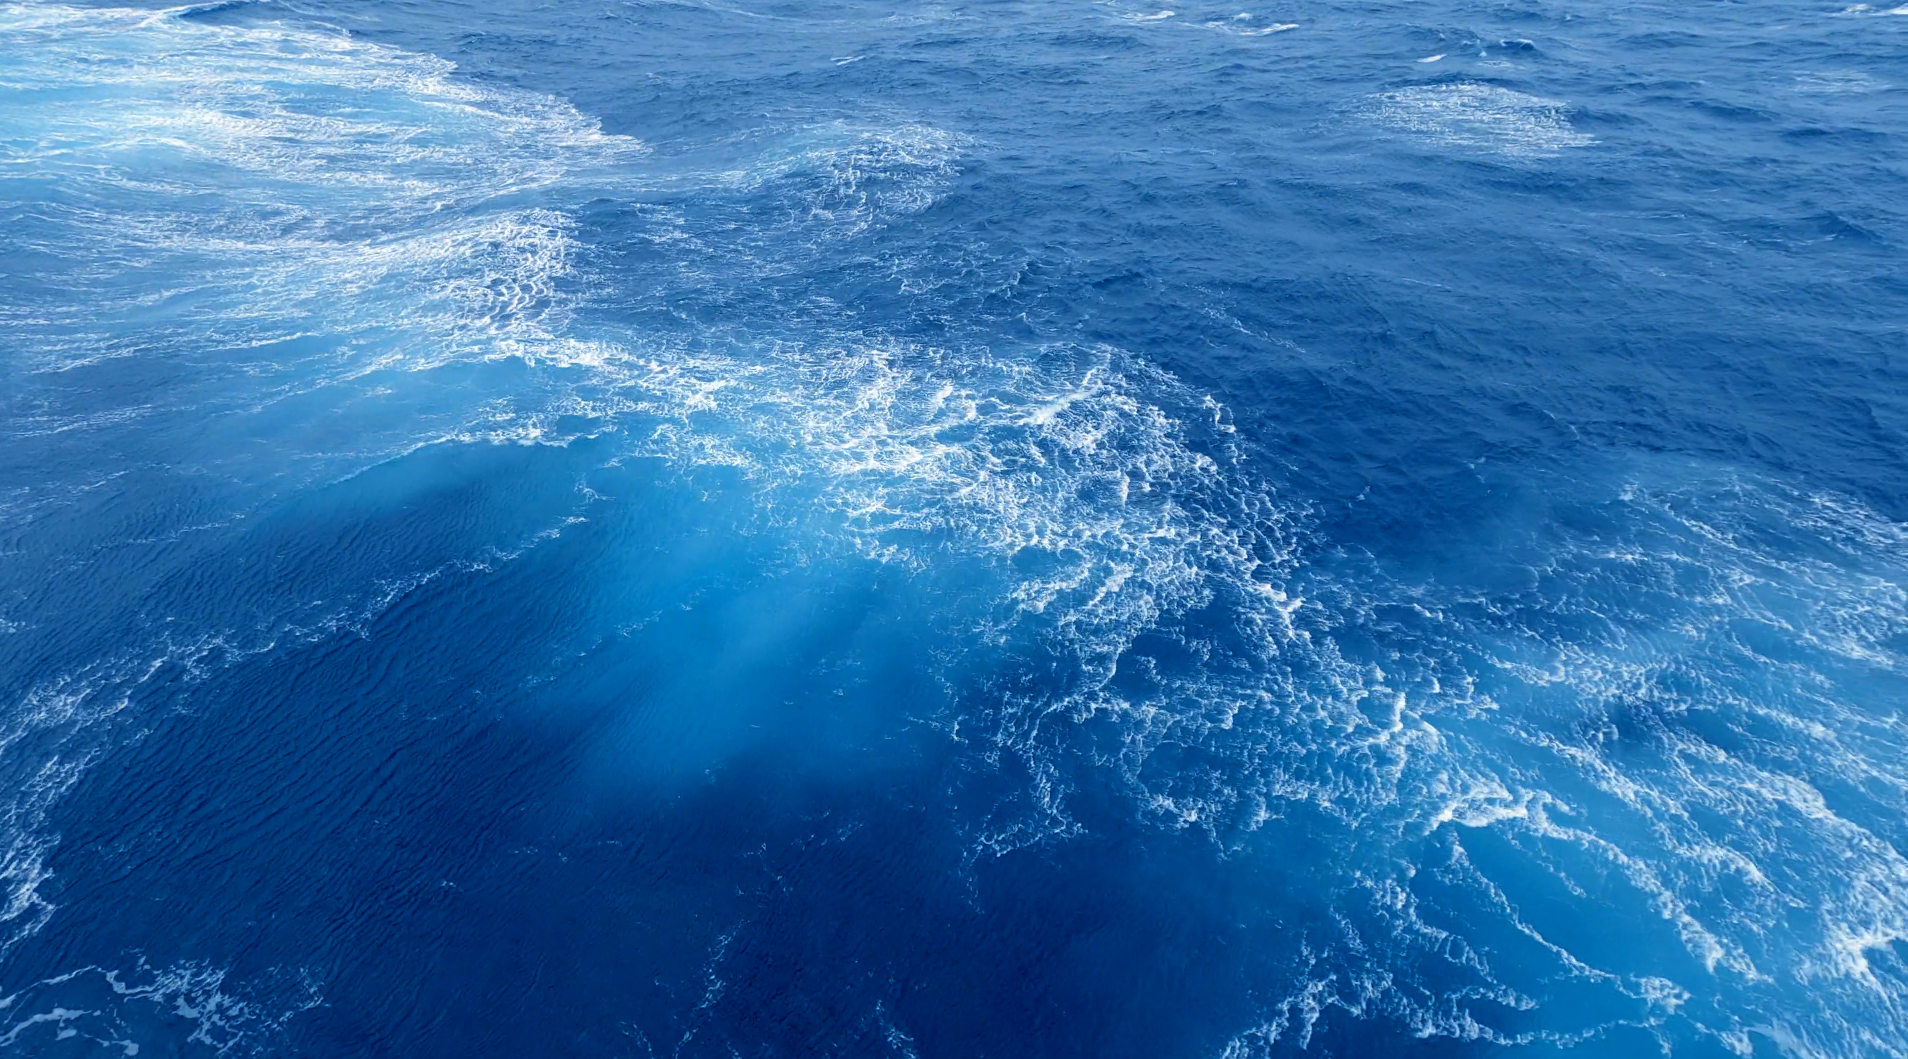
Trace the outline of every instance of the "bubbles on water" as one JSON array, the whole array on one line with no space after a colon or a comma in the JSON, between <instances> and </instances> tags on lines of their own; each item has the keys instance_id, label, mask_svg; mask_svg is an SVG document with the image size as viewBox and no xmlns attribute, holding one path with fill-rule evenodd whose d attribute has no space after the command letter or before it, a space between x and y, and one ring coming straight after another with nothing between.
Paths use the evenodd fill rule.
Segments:
<instances>
[{"instance_id":1,"label":"bubbles on water","mask_svg":"<svg viewBox=\"0 0 1908 1059\"><path fill-rule=\"evenodd\" d=\"M807 128L776 143L772 154L748 168L722 173L718 179L739 194L768 197L782 207L789 222L817 229L831 241L860 235L874 224L918 213L931 206L953 173L963 152L974 144L970 138L926 125L904 122L892 126L860 127L840 121Z\"/></svg>"},{"instance_id":2,"label":"bubbles on water","mask_svg":"<svg viewBox=\"0 0 1908 1059\"><path fill-rule=\"evenodd\" d=\"M1458 82L1414 86L1378 93L1366 107L1370 119L1382 127L1417 137L1434 146L1519 156L1541 155L1595 144L1595 139L1574 129L1568 117L1568 104L1484 83Z\"/></svg>"}]
</instances>

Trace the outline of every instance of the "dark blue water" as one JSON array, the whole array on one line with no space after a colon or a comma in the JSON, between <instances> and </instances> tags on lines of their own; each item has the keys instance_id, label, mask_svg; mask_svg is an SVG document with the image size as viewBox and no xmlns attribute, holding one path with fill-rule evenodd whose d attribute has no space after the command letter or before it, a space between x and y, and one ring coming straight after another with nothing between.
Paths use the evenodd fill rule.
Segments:
<instances>
[{"instance_id":1,"label":"dark blue water","mask_svg":"<svg viewBox=\"0 0 1908 1059\"><path fill-rule=\"evenodd\" d=\"M1907 1056L1908 1039L1908 9L1820 3L1325 0L1268 6L1099 2L295 0L157 10L25 3L0 12L0 1051L36 1056L599 1057Z\"/></svg>"}]
</instances>

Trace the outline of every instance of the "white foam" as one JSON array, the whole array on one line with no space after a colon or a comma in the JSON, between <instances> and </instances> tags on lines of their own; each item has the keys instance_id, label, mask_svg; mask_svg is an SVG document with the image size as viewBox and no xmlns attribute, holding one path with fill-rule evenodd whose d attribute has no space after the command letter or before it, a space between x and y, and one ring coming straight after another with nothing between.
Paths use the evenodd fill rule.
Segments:
<instances>
[{"instance_id":1,"label":"white foam","mask_svg":"<svg viewBox=\"0 0 1908 1059\"><path fill-rule=\"evenodd\" d=\"M871 126L832 122L806 128L779 141L770 155L748 168L723 172L716 178L729 189L745 193L774 195L788 201L790 220L831 242L860 235L871 227L920 212L935 203L964 151L973 146L972 138L918 123ZM755 233L755 240L786 238L786 233L772 228Z\"/></svg>"},{"instance_id":2,"label":"white foam","mask_svg":"<svg viewBox=\"0 0 1908 1059\"><path fill-rule=\"evenodd\" d=\"M460 86L444 64L300 29L208 27L144 13L8 7L0 75L9 85L63 78L79 46L124 57L86 83L72 113L31 112L45 133L19 165L75 175L102 171L140 207L110 214L61 203L72 242L165 270L168 285L97 305L49 307L32 327L67 328L36 368L63 371L127 351L86 332L88 313L167 322L243 351L314 335L336 338L295 366L259 353L257 405L328 388L365 400L446 367L507 361L529 369L502 393L467 386L442 414L408 413L334 458L312 443L310 482L443 438L561 442L563 414L624 438L621 454L731 467L752 478L769 508L824 543L923 571L950 555L992 571L981 649L1044 652L1057 676L1048 692L984 689L946 729L1026 768L1029 790L974 835L977 857L1072 833L1067 787L1080 766L1104 769L1128 787L1136 813L1163 827L1203 830L1242 856L1304 806L1353 837L1332 855L1351 871L1340 938L1321 938L1287 998L1234 1042L1239 1052L1309 1035L1326 1008L1393 1018L1423 1034L1499 1042L1570 1039L1493 1028L1487 1006L1529 1004L1471 944L1424 913L1408 857L1435 836L1490 830L1547 851L1530 865L1584 894L1622 891L1723 986L1612 967L1564 948L1515 897L1517 883L1453 861L1555 982L1593 981L1635 1001L1637 1025L1684 1018L1720 1040L1745 1040L1743 1025L1781 1010L1796 1040L1904 1048L1902 1002L1871 956L1908 932L1908 872L1887 838L1823 794L1830 778L1850 779L1894 811L1908 812L1898 722L1851 690L1841 666L1900 675L1908 608L1898 561L1908 532L1843 498L1793 495L1767 483L1640 482L1598 498L1616 530L1519 541L1538 591L1498 595L1395 577L1375 567L1300 569L1294 510L1248 468L1220 408L1122 349L1065 343L924 345L844 324L762 322L675 336L617 334L580 323L594 276L565 204L586 194L635 190L637 145L612 138L555 101ZM841 245L934 207L975 142L947 131L900 121L885 127L834 123L789 133L744 167L675 177L671 187L738 206L708 225L658 209L655 239L740 284L801 265L801 246ZM328 635L450 567L437 565L365 591L357 601L246 637L216 629L48 681L0 728L0 749L41 733L58 748L6 816L8 923L43 921L44 812L86 764L129 694L161 664L212 665L299 635ZM1403 88L1372 101L1373 121L1441 146L1519 154L1585 146L1561 103L1478 83ZM1679 721L1702 714L1749 734L1777 730L1792 756L1751 760ZM1469 984L1447 996L1411 995L1386 973L1409 960L1440 961ZM267 84L379 94L376 107L325 107ZM730 237L724 227L761 199L777 204L775 227ZM1151 634L1194 660L1176 667L1137 648ZM243 189L212 211L180 200L214 186ZM1779 661L1756 651L1751 626L1799 653ZM1379 666L1347 645L1376 640L1398 648ZM1758 535L1771 526L1818 549L1778 547ZM1626 753L1640 726L1653 733L1648 754ZM110 415L69 429L112 429Z\"/></svg>"},{"instance_id":3,"label":"white foam","mask_svg":"<svg viewBox=\"0 0 1908 1059\"><path fill-rule=\"evenodd\" d=\"M495 396L467 386L437 419L411 413L370 424L337 454L289 437L301 481L327 481L435 440L564 441L547 424L567 414L625 434L632 453L739 468L758 482L765 504L800 513L816 535L878 559L917 566L949 544L1002 570L1005 583L983 642L1035 634L1076 658L1086 687L1106 682L1123 647L1160 619L1206 602L1216 578L1252 586L1276 626L1295 606L1265 582L1285 564L1284 514L1266 493L1239 494L1226 464L1235 459L1220 410L1118 349L1057 344L1025 349L933 348L851 330L699 336L683 341L577 331L574 314L591 281L567 214L524 193L558 184L575 196L641 186L625 167L639 152L554 101L462 87L442 63L292 27L217 28L146 13L7 8L0 27L35 47L9 51L8 78L57 78L81 50L117 55L72 98L11 116L47 131L21 165L108 181L128 206L108 212L60 203L57 250L162 270L167 287L46 308L43 371L73 371L106 357L156 354L112 341L102 321L187 336L192 346L259 352L236 415L262 414L293 397L335 392L337 401L376 400L408 384L395 377L475 362L518 361L536 374ZM928 126L818 126L781 138L756 165L674 180L700 194L797 204L779 215L817 239L843 240L931 207L972 141ZM712 232L681 228L685 250L716 256L734 281L790 266L772 229L722 247ZM94 721L73 721L70 748L107 745L104 703L122 703L140 678L115 662L80 697ZM300 636L295 622L245 636L209 629L198 642L228 661ZM349 627L434 569L340 603L312 634ZM18 859L20 916L46 912L33 902L39 838ZM1055 766L1033 762L1050 818L1064 798ZM158 658L145 673L182 656L163 645L127 658ZM302 361L287 361L281 344L317 339ZM116 419L97 416L55 428L108 430ZM995 720L1009 738L1027 719L1012 710ZM179 413L148 394L149 414Z\"/></svg>"},{"instance_id":4,"label":"white foam","mask_svg":"<svg viewBox=\"0 0 1908 1059\"><path fill-rule=\"evenodd\" d=\"M1729 1042L1780 1011L1786 1034L1824 1056L1903 1048L1903 982L1877 972L1869 954L1896 947L1908 922L1908 861L1880 834L1837 809L1820 784L1854 784L1876 800L1883 820L1908 815L1908 781L1889 697L1848 680L1838 667L1899 674L1908 625L1902 528L1848 501L1736 478L1696 481L1632 483L1600 500L1617 530L1547 539L1533 559L1544 564L1532 593L1493 600L1452 588L1391 582L1368 572L1352 584L1306 575L1307 601L1281 625L1266 619L1267 592L1227 591L1223 572L1207 585L1242 628L1279 628L1244 676L1237 645L1207 642L1209 665L1141 684L1083 684L1066 712L1088 728L1117 728L1122 750L1107 761L1123 773L1142 812L1165 826L1202 828L1242 852L1262 830L1275 850L1295 840L1280 824L1301 803L1343 819L1353 840L1333 858L1367 867L1364 882L1391 912L1344 915L1364 925L1315 951L1324 977L1306 979L1228 1054L1258 1054L1284 1038L1303 1042L1326 1006L1402 1019L1420 1033L1511 1044L1589 1039L1609 1027L1504 1032L1467 998L1507 989L1504 969L1472 964L1460 937L1423 924L1396 851L1440 828L1486 829L1548 851L1520 870L1552 879L1584 901L1623 901L1667 928L1661 940L1634 943L1677 947L1714 977L1689 981L1570 951L1520 911L1512 893L1528 881L1477 874L1468 884L1547 956L1517 968L1518 980L1601 982L1634 1005L1627 1024L1672 1040L1691 1033ZM1476 983L1451 994L1417 998L1392 986L1347 980L1423 959L1464 971ZM1334 648L1335 628L1407 651L1381 667L1353 664ZM1072 752L1052 729L1003 722L1005 741L1031 757ZM1753 621L1798 654L1775 664L1738 632ZM1722 725L1745 745L1734 750L1677 726L1682 716ZM1630 714L1640 708L1666 719L1645 728L1652 750L1633 747ZM1416 633L1386 632L1385 608L1409 608ZM1169 610L1147 618L1155 631L1177 629ZM1153 754L1174 747L1171 768L1155 770ZM1051 703L1027 708L1047 719Z\"/></svg>"},{"instance_id":5,"label":"white foam","mask_svg":"<svg viewBox=\"0 0 1908 1059\"><path fill-rule=\"evenodd\" d=\"M1516 155L1541 155L1595 144L1595 139L1574 129L1568 118L1568 104L1474 81L1408 87L1377 94L1367 109L1372 119L1381 126L1409 134L1435 146Z\"/></svg>"},{"instance_id":6,"label":"white foam","mask_svg":"<svg viewBox=\"0 0 1908 1059\"><path fill-rule=\"evenodd\" d=\"M229 972L203 963L185 962L154 969L142 959L130 971L87 966L21 986L0 1002L5 1027L0 1032L0 1049L42 1050L49 1041L81 1038L125 1056L136 1056L149 1047L164 1055L194 1043L220 1055L271 1055L281 1043L280 1035L291 1018L322 1003L317 985L308 973L268 973L237 987L228 982Z\"/></svg>"},{"instance_id":7,"label":"white foam","mask_svg":"<svg viewBox=\"0 0 1908 1059\"><path fill-rule=\"evenodd\" d=\"M1223 25L1219 27L1224 31L1237 35L1254 37L1265 36L1292 31L1301 27L1299 23L1274 23L1265 25L1248 28L1231 25Z\"/></svg>"},{"instance_id":8,"label":"white foam","mask_svg":"<svg viewBox=\"0 0 1908 1059\"><path fill-rule=\"evenodd\" d=\"M1824 71L1815 73L1797 75L1794 81L1795 91L1803 93L1829 95L1846 95L1869 94L1890 89L1892 85L1870 75L1854 71Z\"/></svg>"}]
</instances>

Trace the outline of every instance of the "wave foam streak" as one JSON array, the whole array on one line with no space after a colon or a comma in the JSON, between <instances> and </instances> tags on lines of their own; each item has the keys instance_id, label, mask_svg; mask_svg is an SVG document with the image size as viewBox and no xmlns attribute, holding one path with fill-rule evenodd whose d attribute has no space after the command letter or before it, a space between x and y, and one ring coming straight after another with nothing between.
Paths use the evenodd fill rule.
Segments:
<instances>
[{"instance_id":1,"label":"wave foam streak","mask_svg":"<svg viewBox=\"0 0 1908 1059\"><path fill-rule=\"evenodd\" d=\"M8 694L14 699L0 727L11 793L4 807L5 950L39 929L54 910L45 898L48 811L102 753L146 729L133 704L148 686L356 627L433 571L485 557L429 557L379 583L340 585L299 601L283 588L228 587L233 614L200 614L189 597L143 613L140 592L203 580L200 546L238 534L269 503L444 437L528 437L508 388L466 377L449 386L401 386L434 366L495 363L559 340L575 301L573 221L538 200L540 190L639 152L552 99L461 85L446 63L289 26L210 26L167 13L15 4L0 9L0 198L9 300L0 314L0 354L13 388L2 418L11 456L0 468L0 523L9 540ZM66 579L34 578L33 570L83 568L113 554L120 590L75 613L58 605ZM176 480L205 483L142 509L148 493Z\"/></svg>"},{"instance_id":2,"label":"wave foam streak","mask_svg":"<svg viewBox=\"0 0 1908 1059\"><path fill-rule=\"evenodd\" d=\"M1333 658L1341 686L1298 688L1297 701L1338 702L1343 729L1317 741L1276 713L1235 724L1220 769L1347 818L1344 934L1317 976L1301 979L1268 1027L1235 1042L1241 1055L1306 1037L1326 1011L1388 1012L1420 1034L1558 1047L1597 1040L1612 1048L1632 1031L1664 1049L1702 1037L1747 1056L1766 1040L1797 1056L1903 1055L1908 973L1898 946L1908 921L1907 776L1899 762L1908 619L1902 529L1848 502L1700 469L1668 468L1607 492L1594 483L1559 483L1554 499L1481 543L1471 566L1446 568L1432 581L1319 569L1302 579L1310 596L1294 626ZM1293 840L1277 818L1262 825L1272 846ZM1253 764L1299 760L1323 750L1297 773ZM1182 688L1189 699L1225 696L1223 687Z\"/></svg>"},{"instance_id":3,"label":"wave foam streak","mask_svg":"<svg viewBox=\"0 0 1908 1059\"><path fill-rule=\"evenodd\" d=\"M33 295L7 322L12 366L49 393L36 413L8 424L25 437L136 422L142 431L167 407L252 415L318 388L350 387L367 373L513 355L522 345L553 342L575 301L573 223L538 194L562 180L577 181L640 152L640 144L603 135L577 112L544 97L468 87L453 79L447 63L292 27L211 27L161 13L7 8L0 90L11 97L0 191L14 222L8 249L33 273L20 284ZM120 420L98 409L63 408L62 381L92 378L126 357L177 369ZM360 399L377 400L377 386L357 383Z\"/></svg>"},{"instance_id":4,"label":"wave foam streak","mask_svg":"<svg viewBox=\"0 0 1908 1059\"><path fill-rule=\"evenodd\" d=\"M139 1055L143 1047L165 1047L172 1022L191 1026L185 1043L201 1045L218 1054L251 1049L276 1035L292 1017L320 1003L317 990L305 975L293 975L292 992L303 994L300 1000L282 1008L268 1009L227 983L228 973L202 964L184 963L159 970L140 963L129 973L90 966L45 979L0 999L0 1048L30 1047L43 1052L69 1041L131 1057Z\"/></svg>"}]
</instances>

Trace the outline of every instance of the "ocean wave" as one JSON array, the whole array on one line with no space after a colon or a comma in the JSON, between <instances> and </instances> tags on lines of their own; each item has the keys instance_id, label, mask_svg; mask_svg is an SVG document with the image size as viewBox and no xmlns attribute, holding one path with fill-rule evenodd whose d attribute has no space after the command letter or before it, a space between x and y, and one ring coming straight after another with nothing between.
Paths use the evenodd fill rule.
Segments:
<instances>
[{"instance_id":1,"label":"ocean wave","mask_svg":"<svg viewBox=\"0 0 1908 1059\"><path fill-rule=\"evenodd\" d=\"M7 250L38 255L61 282L6 319L7 337L36 384L145 359L180 369L111 407L62 407L59 392L5 421L14 441L126 428L238 483L228 516L438 442L556 444L610 437L613 459L736 469L770 512L810 546L923 574L950 556L989 573L969 642L998 664L952 692L945 730L990 765L1029 776L1025 801L976 813L975 860L1079 832L1073 800L1085 778L1111 778L1147 826L1206 834L1233 864L1261 863L1321 834L1333 929L1310 939L1235 1056L1305 1039L1331 1010L1391 1019L1419 1037L1567 1045L1625 1025L1650 1034L1697 1033L1746 1055L1752 1031L1828 1055L1908 1051L1896 943L1908 936L1908 865L1897 852L1908 796L1894 712L1908 634L1900 527L1849 501L1699 467L1647 468L1626 480L1559 483L1560 510L1510 520L1463 563L1427 575L1332 551L1211 399L1129 351L1090 342L955 335L939 345L885 334L846 312L782 313L644 334L598 308L617 299L657 302L716 277L747 288L936 207L978 142L919 122L817 124L772 137L746 165L645 174L642 150L550 98L461 84L446 63L288 25L217 26L162 13L12 6L0 12L0 92L10 93L0 190L29 220L5 236ZM45 922L46 813L95 757L132 689L163 667L207 665L348 628L461 559L423 563L248 630L189 630L35 684L0 731L23 781L5 813L7 920L16 937ZM1559 103L1486 84L1399 88L1371 102L1372 121L1439 146L1529 155L1588 145ZM699 269L649 274L662 293L630 292L585 234L582 204L599 196L643 207L650 239ZM1580 935L1545 896L1603 894L1636 933L1626 954ZM1536 984L1597 994L1603 1022L1528 1028ZM74 494L72 481L26 486L7 514L17 528ZM217 976L199 968L139 999L219 991ZM159 414L192 424L176 439L147 429ZM106 211L79 192L104 188L125 205ZM268 420L273 446L243 445Z\"/></svg>"}]
</instances>

